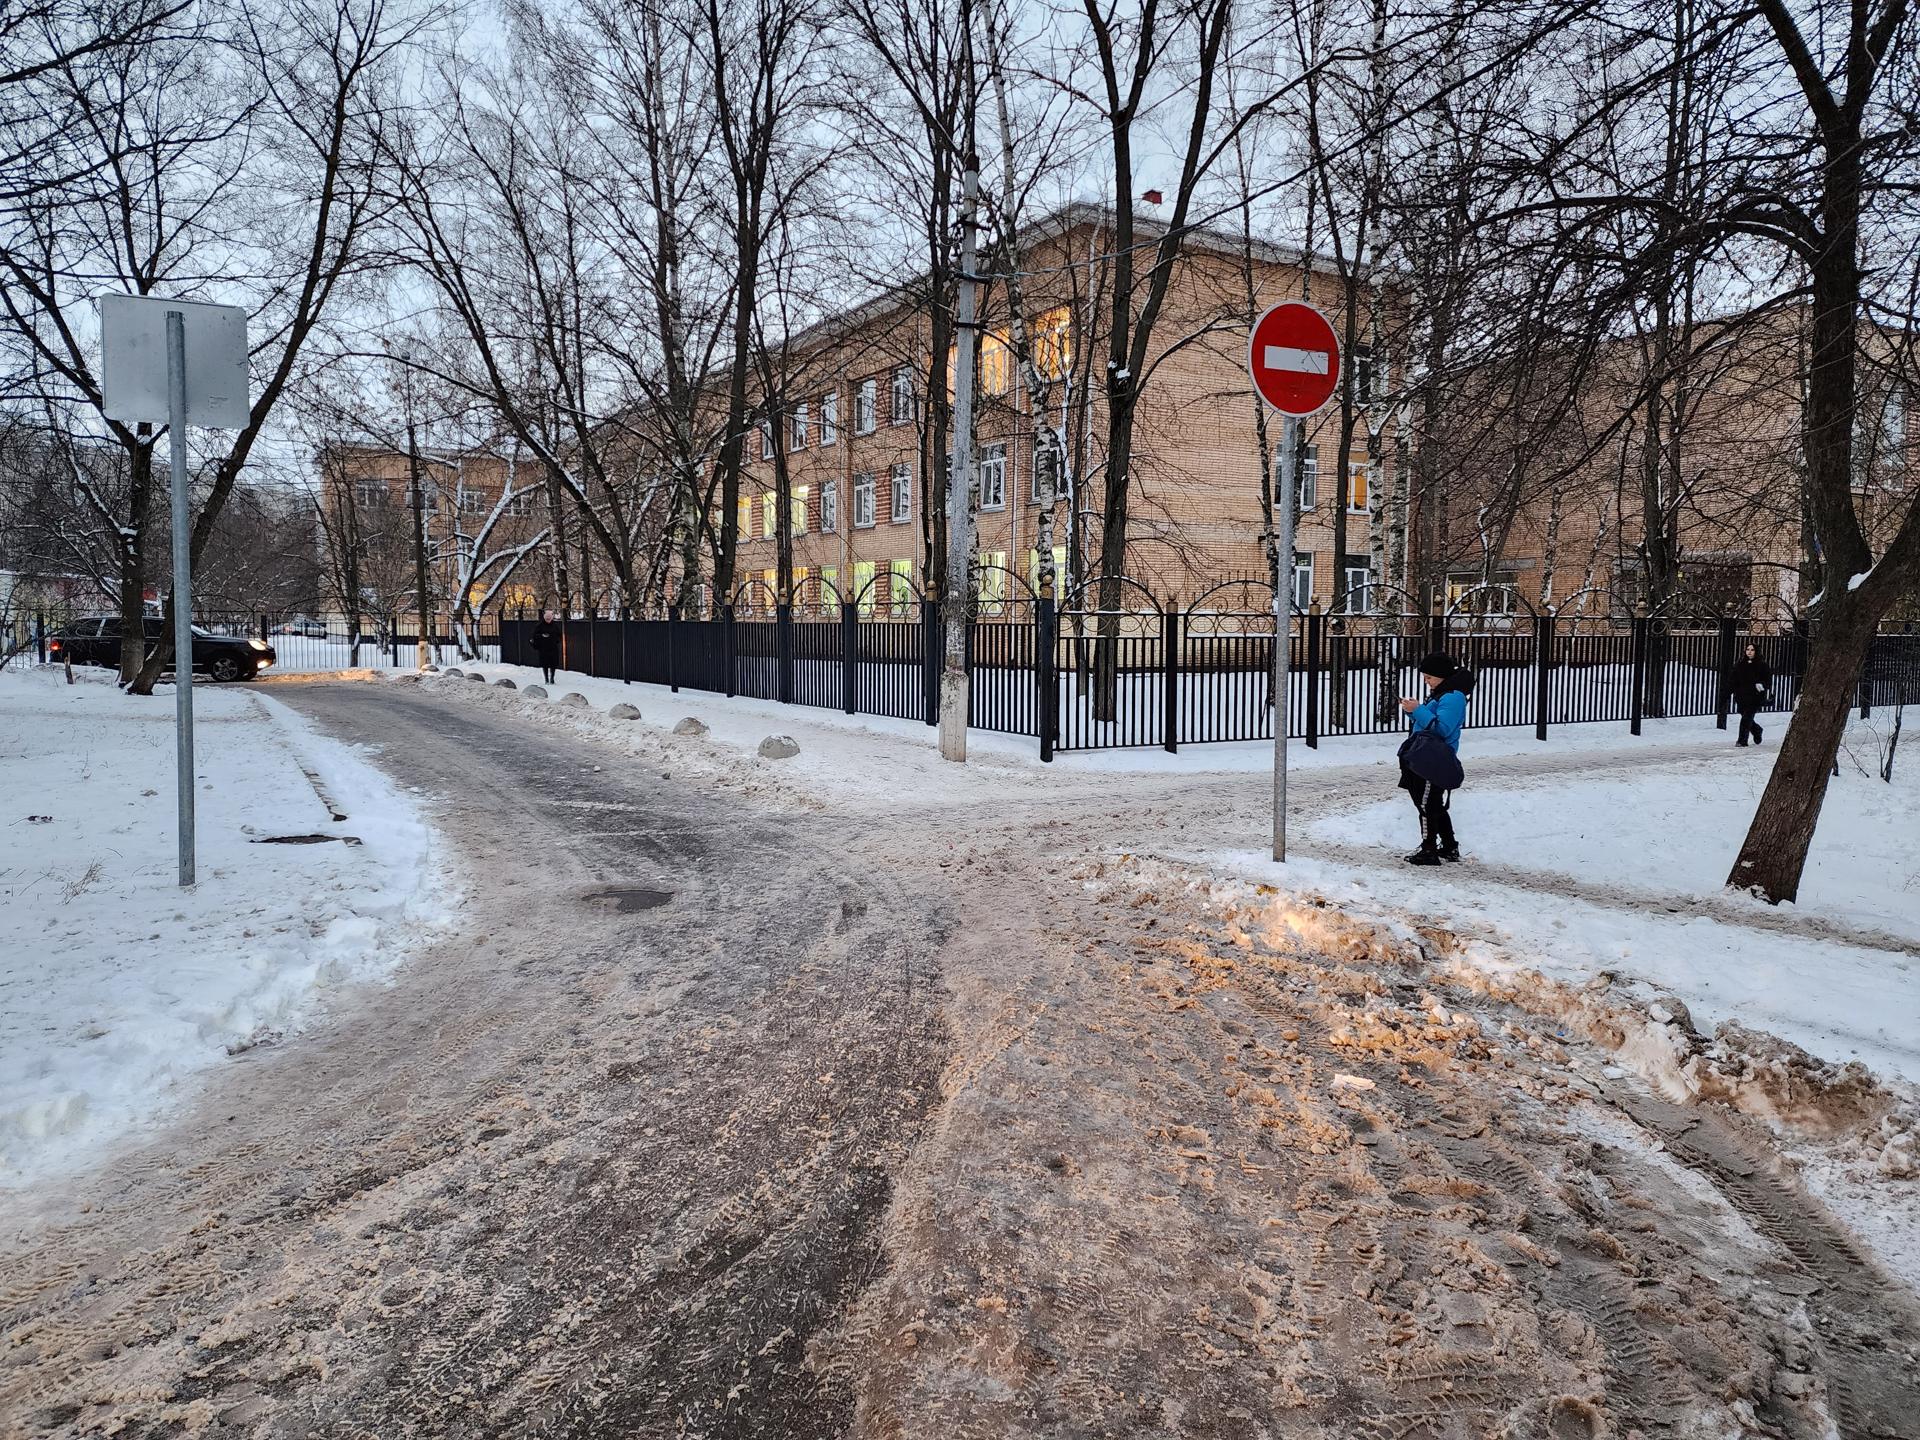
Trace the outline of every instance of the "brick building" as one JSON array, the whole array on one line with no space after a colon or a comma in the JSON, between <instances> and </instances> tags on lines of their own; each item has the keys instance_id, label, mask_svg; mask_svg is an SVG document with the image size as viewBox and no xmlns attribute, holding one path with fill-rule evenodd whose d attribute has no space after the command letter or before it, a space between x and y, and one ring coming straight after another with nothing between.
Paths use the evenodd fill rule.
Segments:
<instances>
[{"instance_id":1,"label":"brick building","mask_svg":"<svg viewBox=\"0 0 1920 1440\"><path fill-rule=\"evenodd\" d=\"M763 407L747 444L738 509L737 579L760 604L779 588L777 528L791 528L796 600L906 597L926 586L928 558L937 552L926 504L936 457L925 394L929 347L926 319L910 301L880 301L815 326L790 347L781 405ZM1164 602L1186 604L1221 580L1264 577L1267 569L1254 398L1245 370L1249 313L1303 294L1337 317L1341 292L1329 266L1308 267L1298 253L1201 229L1192 234L1175 266L1138 407L1125 572ZM1094 207L1073 207L1038 227L1023 241L1028 326L1047 385L1046 421L1067 453L1053 550L1062 585L1096 572L1106 416L1102 388L1111 274L1112 216ZM1004 291L985 287L976 446L980 493L979 546L983 590L1014 590L1036 578L1041 507L1032 408L1008 342ZM1392 433L1381 403L1387 377L1362 349L1357 374L1373 404L1374 460L1369 463L1366 419L1357 427L1346 494L1330 478L1338 441L1339 411L1333 406L1308 424L1296 566L1297 593L1326 602L1343 586L1333 567L1335 506L1348 506L1349 585L1364 584L1385 523L1382 485L1390 486ZM781 516L776 461L786 469L790 497ZM1141 218L1137 243L1158 241L1160 228ZM1079 531L1067 534L1069 506Z\"/></svg>"}]
</instances>

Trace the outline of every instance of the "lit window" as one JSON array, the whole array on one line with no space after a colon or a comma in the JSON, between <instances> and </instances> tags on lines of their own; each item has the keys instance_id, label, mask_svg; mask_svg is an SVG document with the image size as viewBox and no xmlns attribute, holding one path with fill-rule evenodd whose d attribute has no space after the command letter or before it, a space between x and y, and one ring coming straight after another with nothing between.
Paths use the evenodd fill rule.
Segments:
<instances>
[{"instance_id":1,"label":"lit window","mask_svg":"<svg viewBox=\"0 0 1920 1440\"><path fill-rule=\"evenodd\" d=\"M977 576L977 588L981 613L998 614L1004 608L1007 592L1006 551L982 551L980 555Z\"/></svg>"},{"instance_id":2,"label":"lit window","mask_svg":"<svg viewBox=\"0 0 1920 1440\"><path fill-rule=\"evenodd\" d=\"M762 538L773 538L776 532L776 497L772 492L762 494Z\"/></svg>"},{"instance_id":3,"label":"lit window","mask_svg":"<svg viewBox=\"0 0 1920 1440\"><path fill-rule=\"evenodd\" d=\"M1032 326L1035 367L1045 379L1060 379L1067 373L1072 364L1071 320L1067 307L1058 307L1039 316Z\"/></svg>"},{"instance_id":4,"label":"lit window","mask_svg":"<svg viewBox=\"0 0 1920 1440\"><path fill-rule=\"evenodd\" d=\"M905 424L913 418L913 396L911 371L902 365L894 370L891 378L889 419L892 425Z\"/></svg>"},{"instance_id":5,"label":"lit window","mask_svg":"<svg viewBox=\"0 0 1920 1440\"><path fill-rule=\"evenodd\" d=\"M832 534L837 532L837 481L826 481L822 487L820 506L822 533Z\"/></svg>"},{"instance_id":6,"label":"lit window","mask_svg":"<svg viewBox=\"0 0 1920 1440\"><path fill-rule=\"evenodd\" d=\"M822 396L820 403L820 443L822 447L834 445L837 441L838 413L838 391L830 391Z\"/></svg>"},{"instance_id":7,"label":"lit window","mask_svg":"<svg viewBox=\"0 0 1920 1440\"><path fill-rule=\"evenodd\" d=\"M1067 578L1066 572L1067 552L1065 545L1052 546L1053 567L1056 594L1064 590ZM1029 584L1037 592L1041 585L1040 565L1041 551L1036 548L1029 550Z\"/></svg>"},{"instance_id":8,"label":"lit window","mask_svg":"<svg viewBox=\"0 0 1920 1440\"><path fill-rule=\"evenodd\" d=\"M911 465L904 463L896 463L890 469L891 519L894 523L904 522L911 518L912 498L912 486Z\"/></svg>"},{"instance_id":9,"label":"lit window","mask_svg":"<svg viewBox=\"0 0 1920 1440\"><path fill-rule=\"evenodd\" d=\"M806 402L800 402L794 406L789 418L789 451L798 451L806 448L808 442L809 420L809 408Z\"/></svg>"},{"instance_id":10,"label":"lit window","mask_svg":"<svg viewBox=\"0 0 1920 1440\"><path fill-rule=\"evenodd\" d=\"M857 435L873 434L877 423L877 380L871 377L861 381L856 389L854 403L854 430Z\"/></svg>"},{"instance_id":11,"label":"lit window","mask_svg":"<svg viewBox=\"0 0 1920 1440\"><path fill-rule=\"evenodd\" d=\"M820 569L819 600L822 605L837 605L843 603L845 597L839 592L839 573L837 567L825 566Z\"/></svg>"},{"instance_id":12,"label":"lit window","mask_svg":"<svg viewBox=\"0 0 1920 1440\"><path fill-rule=\"evenodd\" d=\"M853 523L856 528L869 528L875 524L875 478L872 472L859 472L853 478Z\"/></svg>"},{"instance_id":13,"label":"lit window","mask_svg":"<svg viewBox=\"0 0 1920 1440\"><path fill-rule=\"evenodd\" d=\"M790 510L791 532L793 536L802 536L806 534L808 502L811 487L803 486L792 487L790 498Z\"/></svg>"},{"instance_id":14,"label":"lit window","mask_svg":"<svg viewBox=\"0 0 1920 1440\"><path fill-rule=\"evenodd\" d=\"M1371 480L1369 467L1365 463L1349 465L1348 512L1352 514L1364 514L1368 512Z\"/></svg>"},{"instance_id":15,"label":"lit window","mask_svg":"<svg viewBox=\"0 0 1920 1440\"><path fill-rule=\"evenodd\" d=\"M983 446L979 466L979 484L980 506L982 510L1003 510L1006 504L1006 447L1003 442Z\"/></svg>"},{"instance_id":16,"label":"lit window","mask_svg":"<svg viewBox=\"0 0 1920 1440\"><path fill-rule=\"evenodd\" d=\"M980 352L980 387L983 393L991 395L1004 395L1011 386L1012 365L1011 351L1004 337L990 333L982 336Z\"/></svg>"},{"instance_id":17,"label":"lit window","mask_svg":"<svg viewBox=\"0 0 1920 1440\"><path fill-rule=\"evenodd\" d=\"M889 575L890 605L895 614L903 614L907 612L914 598L912 586L912 561L908 559L896 559L891 562Z\"/></svg>"},{"instance_id":18,"label":"lit window","mask_svg":"<svg viewBox=\"0 0 1920 1440\"><path fill-rule=\"evenodd\" d=\"M751 538L753 530L753 503L750 496L741 496L737 503L737 535L743 538Z\"/></svg>"},{"instance_id":19,"label":"lit window","mask_svg":"<svg viewBox=\"0 0 1920 1440\"><path fill-rule=\"evenodd\" d=\"M870 615L874 607L874 590L875 564L869 560L854 563L852 584L853 598L857 600L862 614Z\"/></svg>"}]
</instances>

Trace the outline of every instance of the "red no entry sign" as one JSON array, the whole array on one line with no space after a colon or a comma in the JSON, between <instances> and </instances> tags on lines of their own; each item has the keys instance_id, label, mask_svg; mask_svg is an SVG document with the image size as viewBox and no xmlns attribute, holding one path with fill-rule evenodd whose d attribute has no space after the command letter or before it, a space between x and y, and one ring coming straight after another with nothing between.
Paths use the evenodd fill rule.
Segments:
<instances>
[{"instance_id":1,"label":"red no entry sign","mask_svg":"<svg viewBox=\"0 0 1920 1440\"><path fill-rule=\"evenodd\" d=\"M1339 381L1339 344L1333 326L1315 307L1300 301L1288 301L1272 307L1259 317L1250 335L1248 369L1256 390L1267 403L1286 416L1307 416L1318 410L1333 396Z\"/></svg>"}]
</instances>

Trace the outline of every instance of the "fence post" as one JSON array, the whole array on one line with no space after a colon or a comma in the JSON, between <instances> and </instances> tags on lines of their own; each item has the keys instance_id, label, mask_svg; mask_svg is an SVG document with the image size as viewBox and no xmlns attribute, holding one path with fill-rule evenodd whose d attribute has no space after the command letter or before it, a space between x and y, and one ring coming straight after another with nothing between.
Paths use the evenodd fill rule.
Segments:
<instances>
[{"instance_id":1,"label":"fence post","mask_svg":"<svg viewBox=\"0 0 1920 1440\"><path fill-rule=\"evenodd\" d=\"M666 661L667 675L671 693L678 693L679 687L677 672L677 647L680 610L677 604L668 609L666 624Z\"/></svg>"},{"instance_id":2,"label":"fence post","mask_svg":"<svg viewBox=\"0 0 1920 1440\"><path fill-rule=\"evenodd\" d=\"M940 673L942 664L943 640L940 631L939 604L937 599L923 598L921 603L923 642L923 703L925 723L930 726L938 726L938 717Z\"/></svg>"},{"instance_id":3,"label":"fence post","mask_svg":"<svg viewBox=\"0 0 1920 1440\"><path fill-rule=\"evenodd\" d=\"M620 611L621 633L621 675L623 684L631 684L629 659L630 643L631 617L630 606L623 604Z\"/></svg>"},{"instance_id":4,"label":"fence post","mask_svg":"<svg viewBox=\"0 0 1920 1440\"><path fill-rule=\"evenodd\" d=\"M395 668L399 668L399 645L397 625L397 614L390 613L388 621L391 661L391 665Z\"/></svg>"},{"instance_id":5,"label":"fence post","mask_svg":"<svg viewBox=\"0 0 1920 1440\"><path fill-rule=\"evenodd\" d=\"M793 704L794 686L793 625L791 595L779 597L776 607L776 643L778 674L778 696L782 703Z\"/></svg>"},{"instance_id":6,"label":"fence post","mask_svg":"<svg viewBox=\"0 0 1920 1440\"><path fill-rule=\"evenodd\" d=\"M1716 728L1723 731L1727 728L1730 708L1730 672L1735 660L1736 642L1736 621L1729 612L1718 620L1716 703L1715 713Z\"/></svg>"},{"instance_id":7,"label":"fence post","mask_svg":"<svg viewBox=\"0 0 1920 1440\"><path fill-rule=\"evenodd\" d=\"M1176 610L1170 608L1162 612L1162 635L1164 683L1163 748L1170 753L1177 753L1178 743L1177 727L1178 713L1180 618Z\"/></svg>"},{"instance_id":8,"label":"fence post","mask_svg":"<svg viewBox=\"0 0 1920 1440\"><path fill-rule=\"evenodd\" d=\"M1636 737L1642 734L1643 707L1648 629L1648 620L1645 605L1636 606L1632 620L1631 639L1631 672L1630 733Z\"/></svg>"},{"instance_id":9,"label":"fence post","mask_svg":"<svg viewBox=\"0 0 1920 1440\"><path fill-rule=\"evenodd\" d=\"M853 601L843 599L840 606L841 620L843 710L850 715L857 713L858 621L858 607Z\"/></svg>"},{"instance_id":10,"label":"fence post","mask_svg":"<svg viewBox=\"0 0 1920 1440\"><path fill-rule=\"evenodd\" d=\"M729 604L722 607L721 617L723 622L722 651L725 674L725 694L729 699L737 694L735 615L734 607Z\"/></svg>"},{"instance_id":11,"label":"fence post","mask_svg":"<svg viewBox=\"0 0 1920 1440\"><path fill-rule=\"evenodd\" d=\"M1036 610L1035 656L1040 752L1041 761L1052 762L1057 739L1058 720L1057 621L1056 603L1050 592L1037 599Z\"/></svg>"},{"instance_id":12,"label":"fence post","mask_svg":"<svg viewBox=\"0 0 1920 1440\"><path fill-rule=\"evenodd\" d=\"M1535 739L1544 742L1547 738L1550 684L1551 654L1554 637L1555 616L1550 614L1535 616L1536 663L1537 669Z\"/></svg>"},{"instance_id":13,"label":"fence post","mask_svg":"<svg viewBox=\"0 0 1920 1440\"><path fill-rule=\"evenodd\" d=\"M269 639L270 627L270 622L268 614L263 612L260 617L260 638L264 643Z\"/></svg>"},{"instance_id":14,"label":"fence post","mask_svg":"<svg viewBox=\"0 0 1920 1440\"><path fill-rule=\"evenodd\" d=\"M1304 677L1306 692L1306 745L1317 750L1320 724L1320 674L1324 621L1318 599L1312 599L1304 619L1306 630L1306 661ZM1285 723L1283 718L1276 723Z\"/></svg>"},{"instance_id":15,"label":"fence post","mask_svg":"<svg viewBox=\"0 0 1920 1440\"><path fill-rule=\"evenodd\" d=\"M46 618L44 610L37 610L35 614L36 645L37 649L38 663L43 664L47 663L47 629Z\"/></svg>"}]
</instances>

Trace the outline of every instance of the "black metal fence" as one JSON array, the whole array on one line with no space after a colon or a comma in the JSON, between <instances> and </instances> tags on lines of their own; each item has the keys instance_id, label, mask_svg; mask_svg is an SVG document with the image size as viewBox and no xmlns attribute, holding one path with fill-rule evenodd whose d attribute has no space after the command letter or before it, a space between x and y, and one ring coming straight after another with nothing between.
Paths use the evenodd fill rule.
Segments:
<instances>
[{"instance_id":1,"label":"black metal fence","mask_svg":"<svg viewBox=\"0 0 1920 1440\"><path fill-rule=\"evenodd\" d=\"M1442 649L1476 673L1469 727L1531 726L1542 740L1554 725L1625 721L1636 735L1648 719L1713 716L1724 728L1730 707L1728 674L1747 641L1755 644L1775 675L1766 711L1792 710L1805 666L1808 630L1797 618L1683 617L1637 614L1590 594L1552 614L1496 612L1471 594L1444 614L1291 612L1286 725L1311 747L1327 735L1391 733L1405 728L1398 699L1424 693L1416 668L1426 652ZM1270 587L1248 580L1215 587L1184 608L1165 607L1133 581L1091 585L1056 605L1002 573L969 608L970 724L985 730L1036 737L1044 759L1056 751L1271 739L1274 617ZM756 583L716 615L565 621L561 670L935 724L945 634L937 603L909 587L820 606L780 605ZM1910 628L1878 636L1857 690L1860 710L1920 700L1920 633ZM505 663L534 665L531 616L501 621L498 652Z\"/></svg>"}]
</instances>

